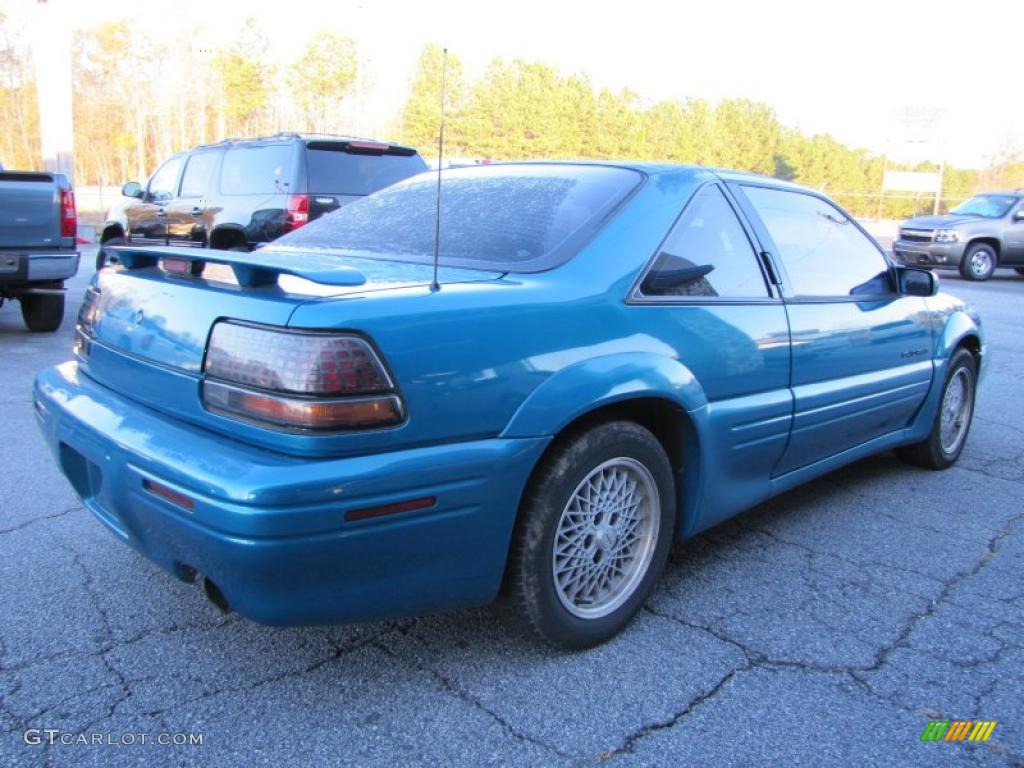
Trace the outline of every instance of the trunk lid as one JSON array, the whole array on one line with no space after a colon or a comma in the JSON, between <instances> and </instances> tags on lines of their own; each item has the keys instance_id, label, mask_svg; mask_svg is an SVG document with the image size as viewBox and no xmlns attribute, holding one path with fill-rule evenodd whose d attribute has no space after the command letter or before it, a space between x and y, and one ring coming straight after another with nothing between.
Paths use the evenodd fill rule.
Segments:
<instances>
[{"instance_id":1,"label":"trunk lid","mask_svg":"<svg viewBox=\"0 0 1024 768\"><path fill-rule=\"evenodd\" d=\"M429 295L433 271L430 265L296 253L272 253L264 249L250 253L184 248L119 249L122 265L100 271L79 315L79 325L91 329L91 338L77 337L76 353L84 374L131 400L239 441L294 455L348 455L371 450L407 438L409 425L383 430L323 435L279 432L222 415L205 408L202 401L202 370L211 328L223 318L263 325L287 326L301 305L319 304L320 328L367 333L372 339L377 329L377 296L387 306L409 295L410 308ZM501 273L442 267L438 278L446 285L463 282L499 281ZM177 260L186 267L185 273L167 273ZM413 308L407 326L415 329Z\"/></svg>"},{"instance_id":2,"label":"trunk lid","mask_svg":"<svg viewBox=\"0 0 1024 768\"><path fill-rule=\"evenodd\" d=\"M312 253L290 249L265 248L249 253L204 249L155 247L151 248L116 248L122 267L99 272L92 318L94 341L137 359L191 374L200 374L210 329L217 320L227 318L266 325L286 326L295 308L308 301L327 298L364 296L382 291L430 286L434 270L428 265ZM438 279L445 284L495 279L502 273L441 267ZM116 390L121 386L108 381Z\"/></svg>"}]
</instances>

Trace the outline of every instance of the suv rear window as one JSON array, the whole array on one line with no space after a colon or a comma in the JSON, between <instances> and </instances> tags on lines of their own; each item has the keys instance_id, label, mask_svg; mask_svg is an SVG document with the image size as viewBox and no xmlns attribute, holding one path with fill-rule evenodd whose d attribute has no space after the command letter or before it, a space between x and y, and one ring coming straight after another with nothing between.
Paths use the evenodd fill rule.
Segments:
<instances>
[{"instance_id":1,"label":"suv rear window","mask_svg":"<svg viewBox=\"0 0 1024 768\"><path fill-rule=\"evenodd\" d=\"M442 175L440 264L516 272L534 272L552 268L570 259L641 182L642 173L622 168L564 164L506 164L447 170ZM420 175L359 200L277 240L272 247L330 250L342 254L426 263L433 262L438 177L434 173Z\"/></svg>"},{"instance_id":2,"label":"suv rear window","mask_svg":"<svg viewBox=\"0 0 1024 768\"><path fill-rule=\"evenodd\" d=\"M344 145L319 142L307 146L307 164L308 190L310 194L367 195L428 169L426 164L418 154L404 152L349 152Z\"/></svg>"},{"instance_id":3,"label":"suv rear window","mask_svg":"<svg viewBox=\"0 0 1024 768\"><path fill-rule=\"evenodd\" d=\"M292 167L292 145L283 143L252 146L240 146L229 149L225 154L221 169L220 190L222 194L231 195L285 193L290 191L290 184L293 178Z\"/></svg>"}]
</instances>

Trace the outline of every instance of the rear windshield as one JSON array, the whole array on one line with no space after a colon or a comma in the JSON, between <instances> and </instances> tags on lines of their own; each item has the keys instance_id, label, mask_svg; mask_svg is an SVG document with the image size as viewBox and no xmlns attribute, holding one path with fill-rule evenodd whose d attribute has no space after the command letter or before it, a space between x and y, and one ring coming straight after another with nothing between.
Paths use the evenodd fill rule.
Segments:
<instances>
[{"instance_id":1,"label":"rear windshield","mask_svg":"<svg viewBox=\"0 0 1024 768\"><path fill-rule=\"evenodd\" d=\"M348 152L342 146L326 144L309 145L306 151L309 194L366 195L426 170L427 166L418 154Z\"/></svg>"},{"instance_id":2,"label":"rear windshield","mask_svg":"<svg viewBox=\"0 0 1024 768\"><path fill-rule=\"evenodd\" d=\"M517 272L533 272L557 266L572 257L606 219L642 181L641 173L621 168L562 164L509 164L446 170L442 173L440 259L441 264ZM352 203L274 242L273 248L323 249L345 254L424 263L433 262L437 197L437 174L425 173Z\"/></svg>"},{"instance_id":3,"label":"rear windshield","mask_svg":"<svg viewBox=\"0 0 1024 768\"><path fill-rule=\"evenodd\" d=\"M292 145L285 143L235 147L227 151L222 164L220 182L220 190L222 194L231 195L287 193L294 175L292 171Z\"/></svg>"}]
</instances>

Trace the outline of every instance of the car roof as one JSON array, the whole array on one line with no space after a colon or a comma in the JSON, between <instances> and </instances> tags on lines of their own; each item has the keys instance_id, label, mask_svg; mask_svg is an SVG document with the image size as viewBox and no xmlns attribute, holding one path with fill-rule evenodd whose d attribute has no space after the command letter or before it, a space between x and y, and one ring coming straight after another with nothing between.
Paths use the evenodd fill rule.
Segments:
<instances>
[{"instance_id":1,"label":"car roof","mask_svg":"<svg viewBox=\"0 0 1024 768\"><path fill-rule=\"evenodd\" d=\"M259 137L237 138L226 138L216 142L195 146L191 151L246 144L267 144L292 141L315 142L364 142L385 145L396 149L407 150L414 153L418 151L413 147L385 140L362 137L321 133L310 133L280 132L275 134Z\"/></svg>"},{"instance_id":2,"label":"car roof","mask_svg":"<svg viewBox=\"0 0 1024 768\"><path fill-rule=\"evenodd\" d=\"M716 177L720 180L728 182L766 184L777 187L818 194L817 190L791 182L761 174L707 166L646 161L577 159L569 160L553 160L542 160L505 161L490 163L474 167L490 167L506 165L570 165L610 167L627 169L637 171L649 176L674 176L701 181L710 181Z\"/></svg>"}]
</instances>

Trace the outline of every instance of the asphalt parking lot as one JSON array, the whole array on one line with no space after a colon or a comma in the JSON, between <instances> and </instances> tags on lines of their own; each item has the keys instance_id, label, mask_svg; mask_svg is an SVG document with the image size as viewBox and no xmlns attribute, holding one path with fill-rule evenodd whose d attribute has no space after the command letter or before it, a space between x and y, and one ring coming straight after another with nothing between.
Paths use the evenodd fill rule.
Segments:
<instances>
[{"instance_id":1,"label":"asphalt parking lot","mask_svg":"<svg viewBox=\"0 0 1024 768\"><path fill-rule=\"evenodd\" d=\"M82 508L54 465L33 420L30 385L37 370L68 358L77 302L91 273L92 251L84 252L82 273L72 282L66 323L55 336L25 332L16 303L0 309L0 662L0 765L238 765L537 765L679 766L684 765L1024 765L1024 339L1019 332L1024 278L1004 271L985 284L968 284L952 273L942 273L944 289L970 300L983 314L991 357L966 451L957 467L940 474L907 467L889 453L868 459L772 501L677 548L653 599L626 633L605 646L579 655L553 651L511 631L500 608L369 625L290 629L262 627L220 611L117 541ZM931 719L999 721L987 743L922 743L919 737ZM57 729L124 742L133 734L149 733L148 743L92 744L25 744L25 729ZM158 734L202 734L202 745L152 744Z\"/></svg>"}]
</instances>

